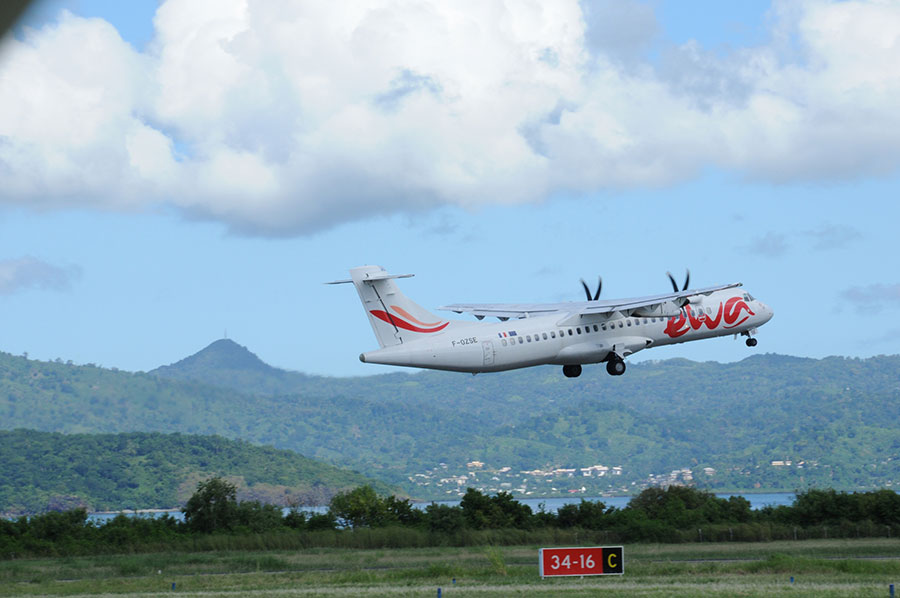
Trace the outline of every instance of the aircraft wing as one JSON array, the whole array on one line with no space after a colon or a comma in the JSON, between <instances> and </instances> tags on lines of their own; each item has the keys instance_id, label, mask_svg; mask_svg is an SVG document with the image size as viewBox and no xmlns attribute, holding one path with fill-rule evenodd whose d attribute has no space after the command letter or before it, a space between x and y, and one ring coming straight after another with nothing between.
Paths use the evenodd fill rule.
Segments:
<instances>
[{"instance_id":1,"label":"aircraft wing","mask_svg":"<svg viewBox=\"0 0 900 598\"><path fill-rule=\"evenodd\" d=\"M439 307L438 309L458 313L469 313L480 319L487 317L496 317L502 320L547 315L555 313L575 316L598 315L619 312L626 316L651 317L667 317L677 315L678 310L689 302L691 297L710 294L717 291L741 286L741 282L710 287L628 299L551 303L511 304L453 304Z\"/></svg>"}]
</instances>

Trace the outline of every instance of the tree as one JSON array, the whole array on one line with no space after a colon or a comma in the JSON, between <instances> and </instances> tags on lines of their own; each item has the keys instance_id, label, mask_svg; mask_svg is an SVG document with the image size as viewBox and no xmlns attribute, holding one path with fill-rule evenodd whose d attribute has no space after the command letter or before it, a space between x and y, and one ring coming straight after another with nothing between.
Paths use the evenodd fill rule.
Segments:
<instances>
[{"instance_id":1,"label":"tree","mask_svg":"<svg viewBox=\"0 0 900 598\"><path fill-rule=\"evenodd\" d=\"M425 514L425 521L429 530L435 532L452 533L458 531L466 526L466 521L462 509L457 506L441 505L433 503L426 507Z\"/></svg>"},{"instance_id":2,"label":"tree","mask_svg":"<svg viewBox=\"0 0 900 598\"><path fill-rule=\"evenodd\" d=\"M703 523L748 522L752 517L750 503L742 497L719 498L708 492L693 487L672 485L667 488L652 487L644 490L629 502L627 509L643 513L650 520L659 521L680 530Z\"/></svg>"},{"instance_id":3,"label":"tree","mask_svg":"<svg viewBox=\"0 0 900 598\"><path fill-rule=\"evenodd\" d=\"M488 496L473 488L469 487L461 500L460 505L468 525L474 529L497 528L511 528L526 529L532 527L532 513L530 507L514 500L511 494L502 491L493 497Z\"/></svg>"},{"instance_id":4,"label":"tree","mask_svg":"<svg viewBox=\"0 0 900 598\"><path fill-rule=\"evenodd\" d=\"M474 529L483 529L491 526L491 504L490 497L486 495L474 488L468 487L465 494L461 500L460 505L466 520L469 526Z\"/></svg>"},{"instance_id":5,"label":"tree","mask_svg":"<svg viewBox=\"0 0 900 598\"><path fill-rule=\"evenodd\" d=\"M330 502L329 511L341 524L352 528L365 527L375 527L396 521L396 516L389 512L384 501L378 497L374 489L367 485L358 487L351 491L336 494Z\"/></svg>"},{"instance_id":6,"label":"tree","mask_svg":"<svg viewBox=\"0 0 900 598\"><path fill-rule=\"evenodd\" d=\"M236 498L236 486L219 477L214 477L199 483L197 490L190 498L182 510L186 523L191 530L208 533L213 531L230 530L234 527L237 521L238 505Z\"/></svg>"},{"instance_id":7,"label":"tree","mask_svg":"<svg viewBox=\"0 0 900 598\"><path fill-rule=\"evenodd\" d=\"M413 526L422 521L423 515L422 511L413 507L409 499L399 499L392 495L383 500L384 507L388 514L388 518L389 522L396 522L404 526Z\"/></svg>"},{"instance_id":8,"label":"tree","mask_svg":"<svg viewBox=\"0 0 900 598\"><path fill-rule=\"evenodd\" d=\"M599 501L595 502L582 499L579 504L568 504L560 507L557 513L559 527L565 528L574 527L578 527L597 530L603 528L606 512L606 507L604 503Z\"/></svg>"}]
</instances>

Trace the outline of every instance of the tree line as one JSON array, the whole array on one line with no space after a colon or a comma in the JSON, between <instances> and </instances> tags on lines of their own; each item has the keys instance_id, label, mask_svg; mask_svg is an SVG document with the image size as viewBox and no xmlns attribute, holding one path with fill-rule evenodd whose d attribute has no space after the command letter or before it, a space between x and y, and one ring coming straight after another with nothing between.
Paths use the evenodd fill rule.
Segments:
<instances>
[{"instance_id":1,"label":"tree line","mask_svg":"<svg viewBox=\"0 0 900 598\"><path fill-rule=\"evenodd\" d=\"M431 504L422 509L414 507L408 499L380 495L369 485L335 495L325 513L310 513L295 507L287 510L257 501L237 501L235 486L220 477L202 481L183 509L183 521L168 515L156 518L119 515L103 524L91 521L83 508L0 521L0 558L178 550L210 550L255 548L289 549L315 546L390 547L441 545L632 542L735 541L895 535L900 531L900 495L890 490L849 493L826 489L812 489L798 493L792 505L753 510L744 497L721 498L692 487L647 488L622 508L608 507L601 501L587 501L563 506L555 513L539 508L536 512L504 491L490 496L470 487L458 505Z\"/></svg>"}]
</instances>

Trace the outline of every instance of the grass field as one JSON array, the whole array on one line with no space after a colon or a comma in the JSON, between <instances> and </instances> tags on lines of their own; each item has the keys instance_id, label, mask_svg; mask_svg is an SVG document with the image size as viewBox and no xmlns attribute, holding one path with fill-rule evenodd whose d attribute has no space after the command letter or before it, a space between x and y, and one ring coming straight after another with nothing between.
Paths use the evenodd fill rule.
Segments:
<instances>
[{"instance_id":1,"label":"grass field","mask_svg":"<svg viewBox=\"0 0 900 598\"><path fill-rule=\"evenodd\" d=\"M477 597L522 596L548 597L617 596L888 596L889 584L896 583L900 595L900 540L865 539L788 542L660 545L625 545L625 576L541 580L538 575L537 547L436 548L380 550L316 549L286 552L175 553L0 561L0 596L157 596L177 594L186 596L323 597L382 596L416 597L436 596L439 586L445 598L469 596Z\"/></svg>"}]
</instances>

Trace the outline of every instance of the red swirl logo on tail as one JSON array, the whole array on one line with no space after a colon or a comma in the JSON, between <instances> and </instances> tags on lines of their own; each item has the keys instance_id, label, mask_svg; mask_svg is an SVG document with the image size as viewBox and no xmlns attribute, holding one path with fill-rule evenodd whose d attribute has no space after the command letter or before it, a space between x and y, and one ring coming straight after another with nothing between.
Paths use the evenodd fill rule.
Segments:
<instances>
[{"instance_id":1,"label":"red swirl logo on tail","mask_svg":"<svg viewBox=\"0 0 900 598\"><path fill-rule=\"evenodd\" d=\"M433 333L442 330L449 325L449 322L440 323L440 321L433 323L424 323L399 306L393 305L389 307L400 316L392 315L382 310L370 310L370 313L377 318L399 328L410 331L420 333Z\"/></svg>"},{"instance_id":2,"label":"red swirl logo on tail","mask_svg":"<svg viewBox=\"0 0 900 598\"><path fill-rule=\"evenodd\" d=\"M690 305L686 306L681 315L668 320L664 333L671 338L677 338L692 330L697 331L704 325L711 330L716 328L724 321L723 328L728 329L735 328L744 322L751 316L756 314L749 307L746 302L739 297L732 297L723 304L721 302L714 317L710 314L706 314L699 310L697 316L693 312ZM747 314L743 315L744 310Z\"/></svg>"}]
</instances>

